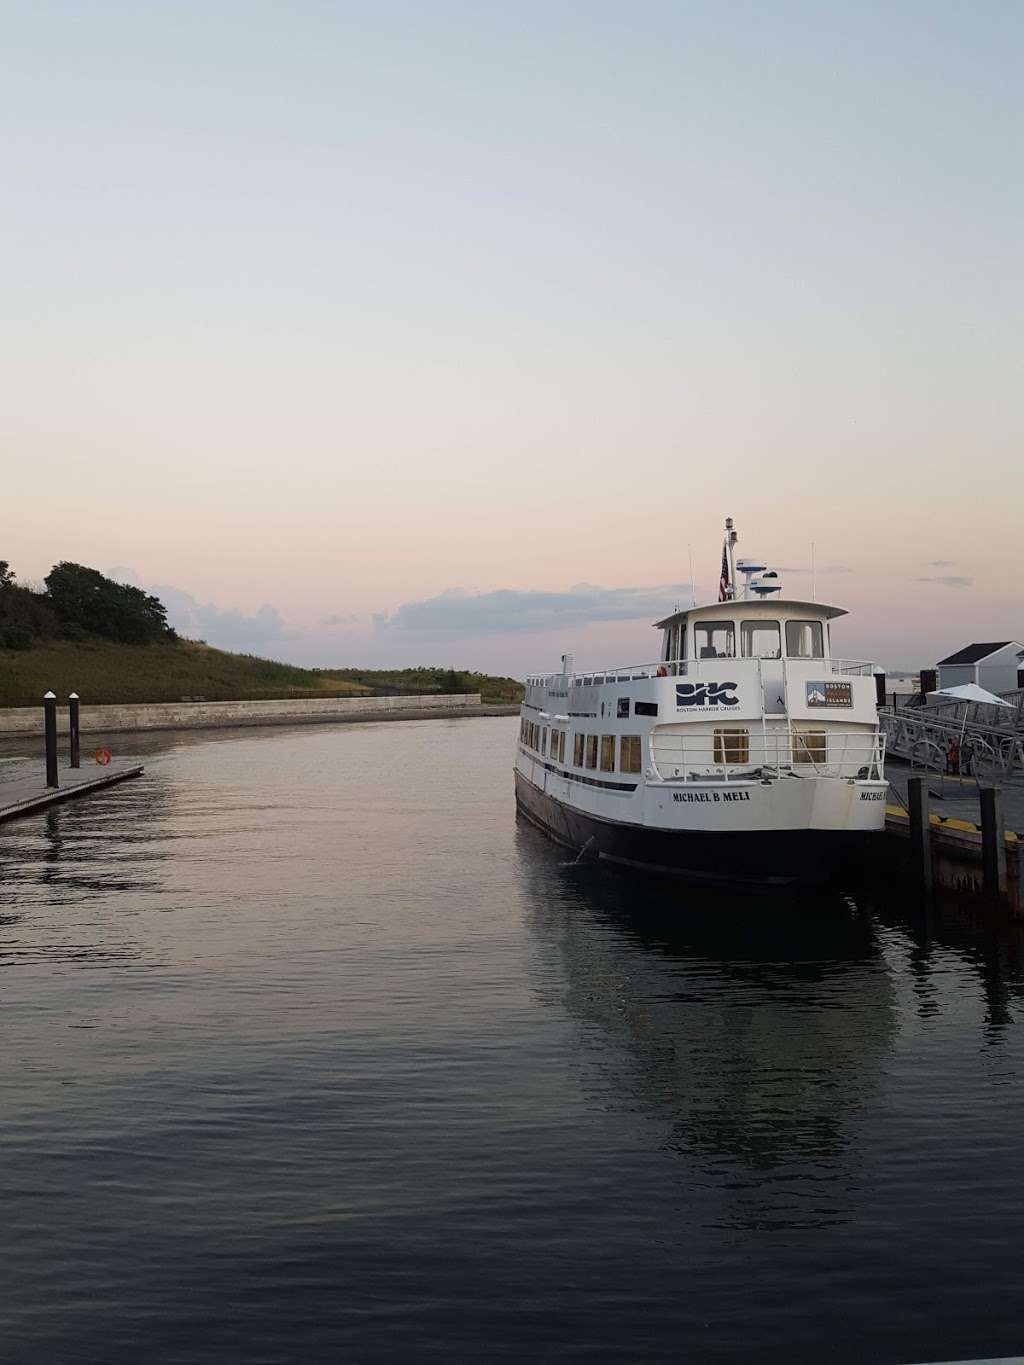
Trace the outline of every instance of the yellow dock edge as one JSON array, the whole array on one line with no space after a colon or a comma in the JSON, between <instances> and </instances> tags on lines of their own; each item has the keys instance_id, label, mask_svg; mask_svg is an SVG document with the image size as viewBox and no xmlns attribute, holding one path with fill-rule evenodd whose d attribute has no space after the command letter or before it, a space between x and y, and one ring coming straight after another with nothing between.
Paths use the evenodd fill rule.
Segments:
<instances>
[{"instance_id":1,"label":"yellow dock edge","mask_svg":"<svg viewBox=\"0 0 1024 1365\"><path fill-rule=\"evenodd\" d=\"M931 814L929 818L930 824L937 828L981 835L981 826L975 823L959 819ZM886 818L905 822L909 822L909 814L899 806L886 805ZM1006 831L1005 838L1007 843L1013 843L1022 842L1020 836L1012 831Z\"/></svg>"}]
</instances>

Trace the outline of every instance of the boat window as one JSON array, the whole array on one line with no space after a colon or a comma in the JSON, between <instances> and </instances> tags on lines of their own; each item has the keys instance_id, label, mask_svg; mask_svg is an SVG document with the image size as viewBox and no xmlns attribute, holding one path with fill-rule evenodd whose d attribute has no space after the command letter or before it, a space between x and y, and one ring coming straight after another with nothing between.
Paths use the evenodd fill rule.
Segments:
<instances>
[{"instance_id":1,"label":"boat window","mask_svg":"<svg viewBox=\"0 0 1024 1365\"><path fill-rule=\"evenodd\" d=\"M707 658L735 658L734 629L733 623L729 621L708 621L693 625L695 657L702 659Z\"/></svg>"},{"instance_id":2,"label":"boat window","mask_svg":"<svg viewBox=\"0 0 1024 1365\"><path fill-rule=\"evenodd\" d=\"M584 735L577 732L574 736L573 762L576 767L583 767L584 763Z\"/></svg>"},{"instance_id":3,"label":"boat window","mask_svg":"<svg viewBox=\"0 0 1024 1365\"><path fill-rule=\"evenodd\" d=\"M564 763L565 758L566 736L566 731L560 731L558 735L558 751L557 758L560 763Z\"/></svg>"},{"instance_id":4,"label":"boat window","mask_svg":"<svg viewBox=\"0 0 1024 1365\"><path fill-rule=\"evenodd\" d=\"M793 763L824 763L827 758L827 743L825 731L800 731L794 733L792 737Z\"/></svg>"},{"instance_id":5,"label":"boat window","mask_svg":"<svg viewBox=\"0 0 1024 1365\"><path fill-rule=\"evenodd\" d=\"M637 735L623 735L620 740L620 770L627 773L639 773L641 769L641 737Z\"/></svg>"},{"instance_id":6,"label":"boat window","mask_svg":"<svg viewBox=\"0 0 1024 1365\"><path fill-rule=\"evenodd\" d=\"M597 736L591 735L586 737L586 767L589 769L597 769L598 747L598 740Z\"/></svg>"},{"instance_id":7,"label":"boat window","mask_svg":"<svg viewBox=\"0 0 1024 1365\"><path fill-rule=\"evenodd\" d=\"M786 622L786 652L789 657L816 659L823 658L823 635L821 622L810 620L791 620Z\"/></svg>"},{"instance_id":8,"label":"boat window","mask_svg":"<svg viewBox=\"0 0 1024 1365\"><path fill-rule=\"evenodd\" d=\"M743 656L749 658L764 658L773 659L781 657L781 640L779 623L775 621L750 620L741 622L741 643Z\"/></svg>"},{"instance_id":9,"label":"boat window","mask_svg":"<svg viewBox=\"0 0 1024 1365\"><path fill-rule=\"evenodd\" d=\"M723 728L714 730L714 762L718 764L745 763L749 762L749 731L745 728Z\"/></svg>"},{"instance_id":10,"label":"boat window","mask_svg":"<svg viewBox=\"0 0 1024 1365\"><path fill-rule=\"evenodd\" d=\"M600 766L602 771L610 772L615 770L615 737L610 735L605 735L601 737L601 759Z\"/></svg>"},{"instance_id":11,"label":"boat window","mask_svg":"<svg viewBox=\"0 0 1024 1365\"><path fill-rule=\"evenodd\" d=\"M638 701L634 703L634 715L658 716L658 702L648 702Z\"/></svg>"}]
</instances>

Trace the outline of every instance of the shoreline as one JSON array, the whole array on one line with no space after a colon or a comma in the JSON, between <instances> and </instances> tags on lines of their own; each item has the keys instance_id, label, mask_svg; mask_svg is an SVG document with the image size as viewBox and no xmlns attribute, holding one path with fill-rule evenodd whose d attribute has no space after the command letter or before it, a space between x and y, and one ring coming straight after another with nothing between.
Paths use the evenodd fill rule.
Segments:
<instances>
[{"instance_id":1,"label":"shoreline","mask_svg":"<svg viewBox=\"0 0 1024 1365\"><path fill-rule=\"evenodd\" d=\"M341 724L374 721L441 719L507 716L519 714L519 704L483 704L478 694L439 694L422 697L409 695L367 698L312 698L235 702L136 703L120 705L81 705L81 734L88 735L214 730L309 724ZM43 712L41 707L0 709L0 741L39 738L43 735ZM58 709L58 733L67 735L68 715L63 705Z\"/></svg>"}]
</instances>

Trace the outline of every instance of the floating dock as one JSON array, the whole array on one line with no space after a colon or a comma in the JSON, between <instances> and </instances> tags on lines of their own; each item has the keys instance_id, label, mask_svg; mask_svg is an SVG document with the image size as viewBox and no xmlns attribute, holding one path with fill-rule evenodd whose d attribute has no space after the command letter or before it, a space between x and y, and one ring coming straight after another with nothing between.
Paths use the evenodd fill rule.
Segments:
<instances>
[{"instance_id":1,"label":"floating dock","mask_svg":"<svg viewBox=\"0 0 1024 1365\"><path fill-rule=\"evenodd\" d=\"M109 765L77 769L62 768L59 773L59 787L47 786L42 764L38 762L0 764L0 822L16 819L58 802L85 795L142 774L145 766L128 760L113 760Z\"/></svg>"},{"instance_id":2,"label":"floating dock","mask_svg":"<svg viewBox=\"0 0 1024 1365\"><path fill-rule=\"evenodd\" d=\"M983 789L976 786L970 795L961 787L955 796L946 797L938 777L903 776L889 782L899 804L887 804L885 829L888 843L910 869L921 890L929 894L933 888L942 888L993 907L1006 909L1018 916L1024 915L1024 834L1007 828L1007 815L1020 829L1021 793L1019 788ZM972 803L981 821L968 820L964 805ZM933 814L932 798L944 804L949 813Z\"/></svg>"}]
</instances>

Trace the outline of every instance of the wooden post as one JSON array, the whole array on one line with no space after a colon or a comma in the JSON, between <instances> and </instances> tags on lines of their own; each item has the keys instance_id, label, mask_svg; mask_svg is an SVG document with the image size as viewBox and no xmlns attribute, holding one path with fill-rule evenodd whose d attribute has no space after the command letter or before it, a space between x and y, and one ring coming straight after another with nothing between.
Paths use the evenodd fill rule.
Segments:
<instances>
[{"instance_id":1,"label":"wooden post","mask_svg":"<svg viewBox=\"0 0 1024 1365\"><path fill-rule=\"evenodd\" d=\"M57 760L57 751L56 696L51 690L44 694L44 722L46 777L47 788L55 788L59 787Z\"/></svg>"},{"instance_id":2,"label":"wooden post","mask_svg":"<svg viewBox=\"0 0 1024 1365\"><path fill-rule=\"evenodd\" d=\"M1008 894L1005 822L1002 791L997 788L984 788L979 792L980 798L983 853L983 887L986 898L996 902L1005 903Z\"/></svg>"},{"instance_id":3,"label":"wooden post","mask_svg":"<svg viewBox=\"0 0 1024 1365\"><path fill-rule=\"evenodd\" d=\"M919 877L922 890L927 894L932 893L933 875L930 833L930 819L928 791L925 778L910 777L907 784L912 856L915 870Z\"/></svg>"},{"instance_id":4,"label":"wooden post","mask_svg":"<svg viewBox=\"0 0 1024 1365\"><path fill-rule=\"evenodd\" d=\"M77 693L72 693L69 697L70 766L73 769L80 769L80 724L79 709L80 701Z\"/></svg>"}]
</instances>

